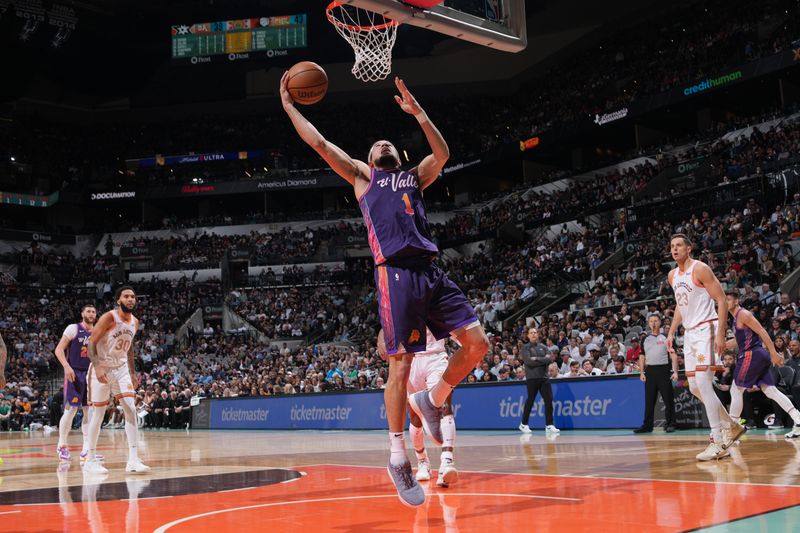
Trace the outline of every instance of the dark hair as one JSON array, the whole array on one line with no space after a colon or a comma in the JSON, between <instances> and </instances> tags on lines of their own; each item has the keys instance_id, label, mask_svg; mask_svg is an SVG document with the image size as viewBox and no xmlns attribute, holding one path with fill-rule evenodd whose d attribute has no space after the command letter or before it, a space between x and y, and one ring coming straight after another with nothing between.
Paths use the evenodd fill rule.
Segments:
<instances>
[{"instance_id":1,"label":"dark hair","mask_svg":"<svg viewBox=\"0 0 800 533\"><path fill-rule=\"evenodd\" d=\"M114 301L117 302L120 298L122 294L125 290L129 290L134 292L135 294L135 291L132 286L127 285L123 285L116 290L114 296Z\"/></svg>"},{"instance_id":2,"label":"dark hair","mask_svg":"<svg viewBox=\"0 0 800 533\"><path fill-rule=\"evenodd\" d=\"M678 238L682 239L687 246L692 247L693 247L693 244L686 234L682 233L676 233L671 236L670 241L670 242L675 239Z\"/></svg>"},{"instance_id":3,"label":"dark hair","mask_svg":"<svg viewBox=\"0 0 800 533\"><path fill-rule=\"evenodd\" d=\"M726 296L729 296L737 300L740 299L740 295L738 290L736 289L732 289L725 292Z\"/></svg>"},{"instance_id":4,"label":"dark hair","mask_svg":"<svg viewBox=\"0 0 800 533\"><path fill-rule=\"evenodd\" d=\"M85 304L81 309L81 313L82 313L88 308L94 308L96 311L96 306L93 304Z\"/></svg>"}]
</instances>

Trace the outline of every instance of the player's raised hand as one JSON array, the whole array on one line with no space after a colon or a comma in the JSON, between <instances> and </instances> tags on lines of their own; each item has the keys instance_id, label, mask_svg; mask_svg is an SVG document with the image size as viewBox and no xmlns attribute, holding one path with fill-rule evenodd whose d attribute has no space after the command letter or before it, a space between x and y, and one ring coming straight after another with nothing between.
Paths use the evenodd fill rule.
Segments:
<instances>
[{"instance_id":1,"label":"player's raised hand","mask_svg":"<svg viewBox=\"0 0 800 533\"><path fill-rule=\"evenodd\" d=\"M403 80L398 77L395 77L395 84L401 96L396 95L393 97L403 111L413 115L417 115L423 111L421 107L407 88Z\"/></svg>"},{"instance_id":2,"label":"player's raised hand","mask_svg":"<svg viewBox=\"0 0 800 533\"><path fill-rule=\"evenodd\" d=\"M288 90L289 73L290 72L286 71L281 78L279 87L280 91L281 101L284 108L288 106L293 106L294 102Z\"/></svg>"}]
</instances>

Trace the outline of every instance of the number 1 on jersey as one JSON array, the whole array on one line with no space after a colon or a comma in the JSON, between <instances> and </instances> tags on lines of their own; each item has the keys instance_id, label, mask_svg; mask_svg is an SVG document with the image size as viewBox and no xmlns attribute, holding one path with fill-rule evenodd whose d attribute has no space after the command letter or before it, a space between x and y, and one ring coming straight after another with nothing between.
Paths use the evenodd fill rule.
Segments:
<instances>
[{"instance_id":1,"label":"number 1 on jersey","mask_svg":"<svg viewBox=\"0 0 800 533\"><path fill-rule=\"evenodd\" d=\"M405 209L405 213L409 215L413 215L414 211L411 205L410 200L408 196L408 193L404 193L403 196L403 200L405 204L406 208Z\"/></svg>"}]
</instances>

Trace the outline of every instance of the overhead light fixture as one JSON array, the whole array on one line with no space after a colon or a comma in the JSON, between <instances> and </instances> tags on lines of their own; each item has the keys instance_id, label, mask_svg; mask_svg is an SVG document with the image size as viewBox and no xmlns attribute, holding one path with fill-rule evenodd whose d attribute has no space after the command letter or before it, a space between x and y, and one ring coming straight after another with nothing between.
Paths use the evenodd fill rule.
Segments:
<instances>
[{"instance_id":1,"label":"overhead light fixture","mask_svg":"<svg viewBox=\"0 0 800 533\"><path fill-rule=\"evenodd\" d=\"M50 43L53 48L60 48L64 42L68 39L71 34L71 30L65 27L60 27L52 39Z\"/></svg>"},{"instance_id":2,"label":"overhead light fixture","mask_svg":"<svg viewBox=\"0 0 800 533\"><path fill-rule=\"evenodd\" d=\"M39 21L31 19L27 19L25 23L18 36L21 41L26 42L30 40L31 36L35 33L39 26Z\"/></svg>"}]
</instances>

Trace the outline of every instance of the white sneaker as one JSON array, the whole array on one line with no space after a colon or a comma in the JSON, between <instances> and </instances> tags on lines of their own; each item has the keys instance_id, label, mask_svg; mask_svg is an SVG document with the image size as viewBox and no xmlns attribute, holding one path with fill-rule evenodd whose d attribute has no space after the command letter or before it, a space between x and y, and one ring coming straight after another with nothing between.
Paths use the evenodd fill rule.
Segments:
<instances>
[{"instance_id":1,"label":"white sneaker","mask_svg":"<svg viewBox=\"0 0 800 533\"><path fill-rule=\"evenodd\" d=\"M800 437L800 425L796 424L794 424L792 429L789 433L785 434L785 438L788 439L794 439Z\"/></svg>"},{"instance_id":2,"label":"white sneaker","mask_svg":"<svg viewBox=\"0 0 800 533\"><path fill-rule=\"evenodd\" d=\"M427 481L431 479L431 467L430 462L426 460L426 461L419 461L417 472L415 477L417 481Z\"/></svg>"},{"instance_id":3,"label":"white sneaker","mask_svg":"<svg viewBox=\"0 0 800 533\"><path fill-rule=\"evenodd\" d=\"M136 459L132 461L128 461L126 468L126 472L131 473L146 473L150 471L150 467L142 463L140 459Z\"/></svg>"},{"instance_id":4,"label":"white sneaker","mask_svg":"<svg viewBox=\"0 0 800 533\"><path fill-rule=\"evenodd\" d=\"M520 424L519 426L519 430L527 434L532 433L532 431L528 425L524 424Z\"/></svg>"},{"instance_id":5,"label":"white sneaker","mask_svg":"<svg viewBox=\"0 0 800 533\"><path fill-rule=\"evenodd\" d=\"M697 454L696 459L700 461L705 461L716 460L721 459L730 455L728 450L723 449L721 446L714 442L711 442L705 450L701 453Z\"/></svg>"},{"instance_id":6,"label":"white sneaker","mask_svg":"<svg viewBox=\"0 0 800 533\"><path fill-rule=\"evenodd\" d=\"M546 433L560 434L560 430L553 425L547 425L545 429Z\"/></svg>"},{"instance_id":7,"label":"white sneaker","mask_svg":"<svg viewBox=\"0 0 800 533\"><path fill-rule=\"evenodd\" d=\"M746 427L737 423L729 428L722 428L723 441L722 448L727 449L734 445L738 445L741 441L739 440L747 431Z\"/></svg>"},{"instance_id":8,"label":"white sneaker","mask_svg":"<svg viewBox=\"0 0 800 533\"><path fill-rule=\"evenodd\" d=\"M439 472L436 484L439 487L446 488L453 484L457 483L458 479L458 472L452 461L445 461L440 465Z\"/></svg>"},{"instance_id":9,"label":"white sneaker","mask_svg":"<svg viewBox=\"0 0 800 533\"><path fill-rule=\"evenodd\" d=\"M97 459L86 461L83 465L83 471L88 474L105 474L109 472Z\"/></svg>"}]
</instances>

